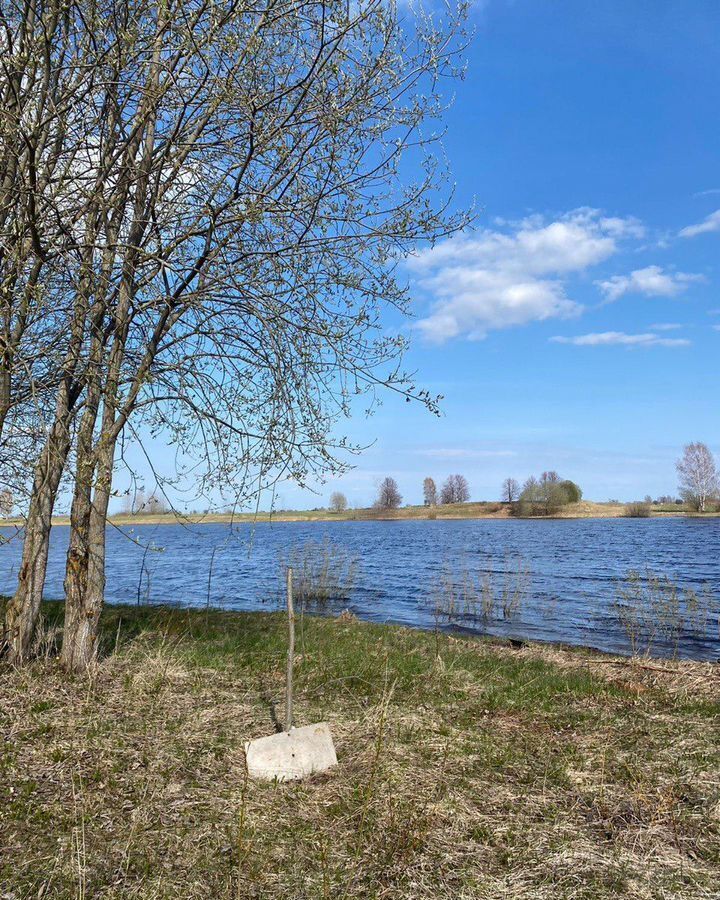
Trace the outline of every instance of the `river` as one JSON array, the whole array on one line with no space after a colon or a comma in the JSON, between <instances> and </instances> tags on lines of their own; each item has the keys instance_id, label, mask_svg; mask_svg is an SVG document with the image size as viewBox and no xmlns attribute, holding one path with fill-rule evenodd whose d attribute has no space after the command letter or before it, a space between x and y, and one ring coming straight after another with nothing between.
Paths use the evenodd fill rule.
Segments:
<instances>
[{"instance_id":1,"label":"river","mask_svg":"<svg viewBox=\"0 0 720 900\"><path fill-rule=\"evenodd\" d=\"M368 620L434 628L436 601L450 581L488 578L496 597L501 597L505 585L516 586L518 570L524 572L520 603L506 616L496 607L479 616L475 608L437 619L442 625L505 636L563 642L628 653L631 643L654 654L714 660L720 657L716 601L702 600L705 614L689 616L681 604L671 628L665 620L675 602L667 591L651 605L646 594L637 595L647 608L618 614L619 589L630 570L657 573L680 585L720 599L720 519L672 518L660 519L350 521L342 522L180 525L108 526L106 599L110 602L168 603L193 606L211 605L234 609L269 609L279 603L282 561L310 546L310 557L324 543L358 564L351 589L334 604ZM54 527L45 595L61 598L68 528ZM22 547L12 529L2 528L0 534L8 540L0 546L0 594L13 591Z\"/></svg>"}]
</instances>

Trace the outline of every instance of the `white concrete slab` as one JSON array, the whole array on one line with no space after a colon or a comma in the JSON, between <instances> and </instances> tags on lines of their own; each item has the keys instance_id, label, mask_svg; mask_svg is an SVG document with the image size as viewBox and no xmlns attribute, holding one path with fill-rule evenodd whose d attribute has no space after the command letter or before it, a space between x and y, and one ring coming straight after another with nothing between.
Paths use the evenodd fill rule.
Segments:
<instances>
[{"instance_id":1,"label":"white concrete slab","mask_svg":"<svg viewBox=\"0 0 720 900\"><path fill-rule=\"evenodd\" d=\"M297 780L337 765L337 758L328 724L323 722L256 739L245 744L245 750L248 773L251 778L282 781Z\"/></svg>"}]
</instances>

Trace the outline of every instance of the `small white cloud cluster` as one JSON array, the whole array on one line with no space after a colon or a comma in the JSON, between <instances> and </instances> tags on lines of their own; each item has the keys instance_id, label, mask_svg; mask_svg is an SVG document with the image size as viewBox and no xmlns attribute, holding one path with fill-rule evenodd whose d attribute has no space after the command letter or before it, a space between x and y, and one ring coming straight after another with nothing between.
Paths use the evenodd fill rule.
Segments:
<instances>
[{"instance_id":1,"label":"small white cloud cluster","mask_svg":"<svg viewBox=\"0 0 720 900\"><path fill-rule=\"evenodd\" d=\"M690 341L683 338L664 338L653 332L633 334L615 331L597 332L572 337L558 336L551 338L552 342L580 346L623 346L628 348L651 347L668 347L675 348L686 347L690 345Z\"/></svg>"},{"instance_id":2,"label":"small white cloud cluster","mask_svg":"<svg viewBox=\"0 0 720 900\"><path fill-rule=\"evenodd\" d=\"M651 265L644 268L635 270L628 275L616 275L606 280L595 282L609 302L615 301L625 294L630 293L636 293L652 296L673 297L685 291L690 283L704 280L702 276L694 274L681 272L665 272L661 266Z\"/></svg>"},{"instance_id":3,"label":"small white cloud cluster","mask_svg":"<svg viewBox=\"0 0 720 900\"><path fill-rule=\"evenodd\" d=\"M491 330L554 318L568 318L579 313L583 308L567 296L565 281L570 275L580 273L616 254L621 238L641 238L645 231L637 219L609 217L594 209L581 207L551 221L535 216L510 224L505 230L488 230L455 236L410 258L409 267L418 277L420 286L434 295L436 302L429 316L419 321L417 328L431 341L439 343L460 335L480 340Z\"/></svg>"},{"instance_id":4,"label":"small white cloud cluster","mask_svg":"<svg viewBox=\"0 0 720 900\"><path fill-rule=\"evenodd\" d=\"M438 447L440 448L425 448L416 451L418 455L424 456L432 459L445 460L459 459L464 460L501 458L514 457L517 452L510 450L494 450L475 448Z\"/></svg>"},{"instance_id":5,"label":"small white cloud cluster","mask_svg":"<svg viewBox=\"0 0 720 900\"><path fill-rule=\"evenodd\" d=\"M720 209L709 214L702 222L682 228L679 233L680 237L691 238L701 234L720 231Z\"/></svg>"}]
</instances>

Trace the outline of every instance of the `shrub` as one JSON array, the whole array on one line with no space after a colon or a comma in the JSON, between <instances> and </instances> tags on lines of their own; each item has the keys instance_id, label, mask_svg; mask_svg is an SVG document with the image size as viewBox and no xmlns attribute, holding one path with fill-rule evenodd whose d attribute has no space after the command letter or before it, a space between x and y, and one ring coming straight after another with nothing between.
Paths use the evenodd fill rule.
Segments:
<instances>
[{"instance_id":1,"label":"shrub","mask_svg":"<svg viewBox=\"0 0 720 900\"><path fill-rule=\"evenodd\" d=\"M560 482L559 488L562 488L566 495L569 503L578 503L582 498L582 490L576 483L570 480L565 480Z\"/></svg>"},{"instance_id":2,"label":"shrub","mask_svg":"<svg viewBox=\"0 0 720 900\"><path fill-rule=\"evenodd\" d=\"M634 502L626 504L624 514L627 517L642 518L646 518L651 516L651 505L646 502Z\"/></svg>"},{"instance_id":3,"label":"shrub","mask_svg":"<svg viewBox=\"0 0 720 900\"><path fill-rule=\"evenodd\" d=\"M521 498L520 500L511 504L510 509L510 515L517 517L528 517L533 515L535 507L533 503L527 500Z\"/></svg>"},{"instance_id":4,"label":"shrub","mask_svg":"<svg viewBox=\"0 0 720 900\"><path fill-rule=\"evenodd\" d=\"M529 516L554 515L563 507L571 503L580 501L583 492L574 482L560 479L555 471L542 473L540 479L533 477L528 478L524 485L518 501L511 509L512 515Z\"/></svg>"},{"instance_id":5,"label":"shrub","mask_svg":"<svg viewBox=\"0 0 720 900\"><path fill-rule=\"evenodd\" d=\"M563 483L559 483L553 484L551 483L543 487L544 514L549 515L556 514L561 508L567 505L571 502Z\"/></svg>"}]
</instances>

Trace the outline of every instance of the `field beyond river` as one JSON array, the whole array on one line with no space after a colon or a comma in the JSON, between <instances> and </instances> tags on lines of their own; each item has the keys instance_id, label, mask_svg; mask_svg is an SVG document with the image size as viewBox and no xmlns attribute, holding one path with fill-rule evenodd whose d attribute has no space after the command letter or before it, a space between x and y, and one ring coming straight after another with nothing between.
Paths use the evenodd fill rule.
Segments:
<instances>
[{"instance_id":1,"label":"field beyond river","mask_svg":"<svg viewBox=\"0 0 720 900\"><path fill-rule=\"evenodd\" d=\"M283 510L248 512L193 512L180 514L139 512L135 514L115 513L110 520L115 525L169 524L227 524L247 522L306 522L357 521L435 519L483 519L510 518L512 514L511 504L491 501L479 501L435 506L409 505L394 509L379 509L375 507L353 508L338 512L325 508L305 510ZM557 512L541 518L624 518L627 514L627 503L582 501L563 506ZM720 517L720 512L714 509L700 514L683 504L651 504L650 513L653 517L688 516L703 518ZM53 518L55 524L69 524L69 517L60 515ZM8 525L22 525L21 519L7 519Z\"/></svg>"},{"instance_id":2,"label":"field beyond river","mask_svg":"<svg viewBox=\"0 0 720 900\"><path fill-rule=\"evenodd\" d=\"M104 658L87 677L64 677L54 657L61 604L45 604L41 658L24 668L0 670L0 895L9 898L154 898L164 900L328 898L392 898L396 900L580 900L716 898L720 874L720 746L717 740L720 688L717 667L706 663L640 661L536 645L514 648L502 643L428 633L340 618L306 617L297 644L295 705L298 724L328 720L337 750L338 767L297 784L250 783L245 776L243 742L275 731L282 713L286 620L280 615L110 605L102 615Z\"/></svg>"}]
</instances>

